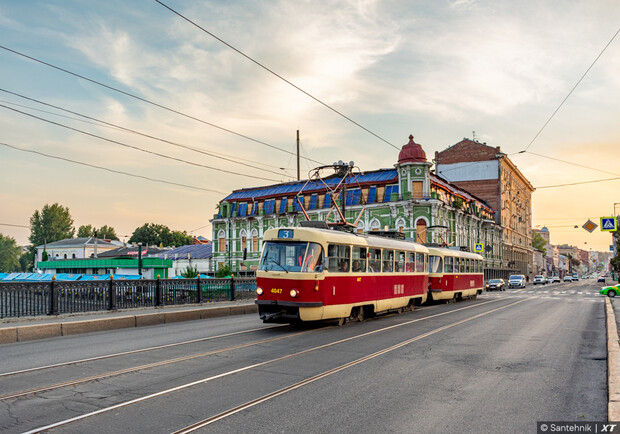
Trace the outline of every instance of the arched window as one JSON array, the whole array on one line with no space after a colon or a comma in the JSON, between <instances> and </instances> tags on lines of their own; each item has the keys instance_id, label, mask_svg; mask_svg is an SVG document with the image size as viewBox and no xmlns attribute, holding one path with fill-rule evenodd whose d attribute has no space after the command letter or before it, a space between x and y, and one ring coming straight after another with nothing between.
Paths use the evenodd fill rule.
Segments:
<instances>
[{"instance_id":1,"label":"arched window","mask_svg":"<svg viewBox=\"0 0 620 434\"><path fill-rule=\"evenodd\" d=\"M256 229L253 229L251 232L252 244L252 250L253 252L257 252L259 251L258 244L258 233Z\"/></svg>"},{"instance_id":2,"label":"arched window","mask_svg":"<svg viewBox=\"0 0 620 434\"><path fill-rule=\"evenodd\" d=\"M364 223L361 221L360 221L357 226L356 231L358 233L363 234L364 232Z\"/></svg>"},{"instance_id":3,"label":"arched window","mask_svg":"<svg viewBox=\"0 0 620 434\"><path fill-rule=\"evenodd\" d=\"M72 259L75 259L76 258L76 254L74 252L72 255Z\"/></svg>"},{"instance_id":4,"label":"arched window","mask_svg":"<svg viewBox=\"0 0 620 434\"><path fill-rule=\"evenodd\" d=\"M405 222L404 218L401 217L397 219L396 224L396 230L401 233L404 233L405 227Z\"/></svg>"},{"instance_id":5,"label":"arched window","mask_svg":"<svg viewBox=\"0 0 620 434\"><path fill-rule=\"evenodd\" d=\"M224 230L220 230L218 233L218 252L225 252L226 250L226 241L225 234Z\"/></svg>"},{"instance_id":6,"label":"arched window","mask_svg":"<svg viewBox=\"0 0 620 434\"><path fill-rule=\"evenodd\" d=\"M67 259L67 255L65 252L64 257L64 259Z\"/></svg>"},{"instance_id":7,"label":"arched window","mask_svg":"<svg viewBox=\"0 0 620 434\"><path fill-rule=\"evenodd\" d=\"M380 223L378 219L374 218L373 218L370 223L370 231L376 231L380 230Z\"/></svg>"},{"instance_id":8,"label":"arched window","mask_svg":"<svg viewBox=\"0 0 620 434\"><path fill-rule=\"evenodd\" d=\"M247 234L245 230L243 228L240 232L241 247L241 251L244 251L247 247Z\"/></svg>"},{"instance_id":9,"label":"arched window","mask_svg":"<svg viewBox=\"0 0 620 434\"><path fill-rule=\"evenodd\" d=\"M426 243L427 241L427 224L425 220L423 219L418 219L416 222L416 242L421 243Z\"/></svg>"}]
</instances>

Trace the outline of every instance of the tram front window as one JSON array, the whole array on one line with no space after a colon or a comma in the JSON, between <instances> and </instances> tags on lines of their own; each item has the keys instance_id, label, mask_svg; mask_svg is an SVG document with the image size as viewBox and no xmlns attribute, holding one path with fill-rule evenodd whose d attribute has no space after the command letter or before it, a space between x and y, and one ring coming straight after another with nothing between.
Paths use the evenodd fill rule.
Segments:
<instances>
[{"instance_id":1,"label":"tram front window","mask_svg":"<svg viewBox=\"0 0 620 434\"><path fill-rule=\"evenodd\" d=\"M442 262L442 258L439 256L429 256L429 273L442 273L443 271Z\"/></svg>"},{"instance_id":2,"label":"tram front window","mask_svg":"<svg viewBox=\"0 0 620 434\"><path fill-rule=\"evenodd\" d=\"M267 242L265 245L259 268L259 270L268 271L307 272L320 272L322 268L323 258L323 251L321 245L316 243L301 242Z\"/></svg>"}]
</instances>

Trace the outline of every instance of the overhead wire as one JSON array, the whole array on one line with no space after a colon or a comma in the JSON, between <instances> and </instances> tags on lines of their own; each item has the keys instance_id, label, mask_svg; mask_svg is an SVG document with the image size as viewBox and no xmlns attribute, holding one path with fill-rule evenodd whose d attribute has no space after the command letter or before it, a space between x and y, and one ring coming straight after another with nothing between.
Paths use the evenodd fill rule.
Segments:
<instances>
[{"instance_id":1,"label":"overhead wire","mask_svg":"<svg viewBox=\"0 0 620 434\"><path fill-rule=\"evenodd\" d=\"M560 104L526 147L522 152L527 151L533 143L538 137L546 127L560 109L587 74L613 41L620 32L620 28L619 28L602 50L587 69L580 78Z\"/></svg>"},{"instance_id":2,"label":"overhead wire","mask_svg":"<svg viewBox=\"0 0 620 434\"><path fill-rule=\"evenodd\" d=\"M268 147L290 154L294 154L282 148L237 132L182 112L168 107L131 93L106 84L60 67L1 45L0 49L10 52L33 61L87 81L94 84L154 106L187 118L215 128ZM318 164L325 164L315 160L310 160Z\"/></svg>"},{"instance_id":3,"label":"overhead wire","mask_svg":"<svg viewBox=\"0 0 620 434\"><path fill-rule=\"evenodd\" d=\"M99 166L63 157L29 149L26 149L11 145L6 143L0 142L0 145L16 150L24 152L31 153L46 157L76 164L101 170L113 173L120 174L132 177L170 185L182 187L221 194L228 194L222 191L184 184L174 182L145 176Z\"/></svg>"},{"instance_id":4,"label":"overhead wire","mask_svg":"<svg viewBox=\"0 0 620 434\"><path fill-rule=\"evenodd\" d=\"M170 156L157 152L145 149L132 145L91 133L66 125L47 119L1 104L0 106L7 109L33 118L39 120L73 131L95 138L122 146L128 148L160 157L166 159L175 161L194 166L239 176L262 180L279 182L279 180L251 175L244 174L215 167L209 166L175 157Z\"/></svg>"},{"instance_id":5,"label":"overhead wire","mask_svg":"<svg viewBox=\"0 0 620 434\"><path fill-rule=\"evenodd\" d=\"M50 107L90 120L96 121L96 123L83 121L83 120L73 118L42 110L40 110L17 104L8 102L8 104L14 105L55 115L96 125L100 125L131 133L178 147L213 157L221 159L248 167L278 175L282 175L284 173L269 170L252 165L239 162L232 158L222 157L214 153L157 137L152 135L111 123L89 116L29 97L15 92L0 88L0 91Z\"/></svg>"},{"instance_id":6,"label":"overhead wire","mask_svg":"<svg viewBox=\"0 0 620 434\"><path fill-rule=\"evenodd\" d=\"M367 132L395 149L400 151L400 148L370 130L331 106L319 99L261 63L214 34L198 24L159 0L154 0L159 4L181 18L217 40L239 54L258 66L291 86L325 107Z\"/></svg>"}]
</instances>

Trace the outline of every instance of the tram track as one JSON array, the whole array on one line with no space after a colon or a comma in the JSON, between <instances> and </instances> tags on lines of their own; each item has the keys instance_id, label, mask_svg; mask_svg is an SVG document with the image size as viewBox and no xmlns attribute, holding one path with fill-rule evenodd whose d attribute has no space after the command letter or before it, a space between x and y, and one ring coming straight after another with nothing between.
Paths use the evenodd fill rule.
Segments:
<instances>
[{"instance_id":1,"label":"tram track","mask_svg":"<svg viewBox=\"0 0 620 434\"><path fill-rule=\"evenodd\" d=\"M170 348L196 343L203 342L250 333L288 326L285 324L267 327L264 327L212 336L168 344L127 351L104 355L81 359L30 368L14 371L4 373L0 373L0 378L21 374L40 371L60 367L67 366L96 361L117 357ZM0 400L3 398L0 395Z\"/></svg>"},{"instance_id":2,"label":"tram track","mask_svg":"<svg viewBox=\"0 0 620 434\"><path fill-rule=\"evenodd\" d=\"M274 363L298 357L315 351L324 349L365 337L415 323L432 319L496 302L501 300L490 300L484 302L411 320L352 336L285 355L214 375L134 399L106 407L68 419L37 428L27 432L32 433L41 432L76 422L94 416L126 407L202 384ZM355 365L395 350L415 341L453 327L526 301L528 299L522 299L469 317L443 326L419 335L372 354L324 372L315 376L274 392L267 394L262 397L214 416L192 425L178 432L189 432L216 421L275 397ZM189 428L191 431L183 431Z\"/></svg>"}]
</instances>

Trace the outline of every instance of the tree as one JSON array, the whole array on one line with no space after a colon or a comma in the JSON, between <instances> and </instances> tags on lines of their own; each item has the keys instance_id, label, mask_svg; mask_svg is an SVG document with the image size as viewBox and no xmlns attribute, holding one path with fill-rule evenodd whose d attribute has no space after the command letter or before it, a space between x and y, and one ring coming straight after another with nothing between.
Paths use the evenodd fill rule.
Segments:
<instances>
[{"instance_id":1,"label":"tree","mask_svg":"<svg viewBox=\"0 0 620 434\"><path fill-rule=\"evenodd\" d=\"M105 225L103 226L97 230L97 234L98 238L110 240L119 240L118 236L117 236L114 228L110 226Z\"/></svg>"},{"instance_id":2,"label":"tree","mask_svg":"<svg viewBox=\"0 0 620 434\"><path fill-rule=\"evenodd\" d=\"M216 277L219 278L230 277L232 272L231 266L227 264L226 264L216 271Z\"/></svg>"},{"instance_id":3,"label":"tree","mask_svg":"<svg viewBox=\"0 0 620 434\"><path fill-rule=\"evenodd\" d=\"M32 253L29 248L29 251L25 252L20 256L19 260L20 264L20 268L22 272L30 272L33 270L34 262L34 257L33 253Z\"/></svg>"},{"instance_id":4,"label":"tree","mask_svg":"<svg viewBox=\"0 0 620 434\"><path fill-rule=\"evenodd\" d=\"M16 243L14 238L0 234L0 272L13 272L21 270L19 258L21 254L21 248Z\"/></svg>"},{"instance_id":5,"label":"tree","mask_svg":"<svg viewBox=\"0 0 620 434\"><path fill-rule=\"evenodd\" d=\"M81 238L93 236L95 229L92 225L88 224L90 225L83 225L79 227L77 233L77 237Z\"/></svg>"},{"instance_id":6,"label":"tree","mask_svg":"<svg viewBox=\"0 0 620 434\"><path fill-rule=\"evenodd\" d=\"M196 278L199 274L197 266L188 265L184 271L180 274L185 278Z\"/></svg>"},{"instance_id":7,"label":"tree","mask_svg":"<svg viewBox=\"0 0 620 434\"><path fill-rule=\"evenodd\" d=\"M142 226L135 229L129 241L131 243L136 242L140 242L146 245L178 246L191 244L193 238L185 233L187 232L171 231L166 225L147 223Z\"/></svg>"},{"instance_id":8,"label":"tree","mask_svg":"<svg viewBox=\"0 0 620 434\"><path fill-rule=\"evenodd\" d=\"M113 227L105 225L98 229L89 224L90 225L83 225L78 228L77 237L90 237L96 234L97 238L101 239L118 240L118 238Z\"/></svg>"},{"instance_id":9,"label":"tree","mask_svg":"<svg viewBox=\"0 0 620 434\"><path fill-rule=\"evenodd\" d=\"M68 238L73 238L75 231L73 225L73 221L68 208L62 206L57 203L50 205L46 204L39 213L38 209L30 219L31 233L29 239L32 244L36 246Z\"/></svg>"},{"instance_id":10,"label":"tree","mask_svg":"<svg viewBox=\"0 0 620 434\"><path fill-rule=\"evenodd\" d=\"M532 231L533 236L532 237L532 244L533 248L543 252L543 256L546 256L546 241L538 232L534 231Z\"/></svg>"}]
</instances>

